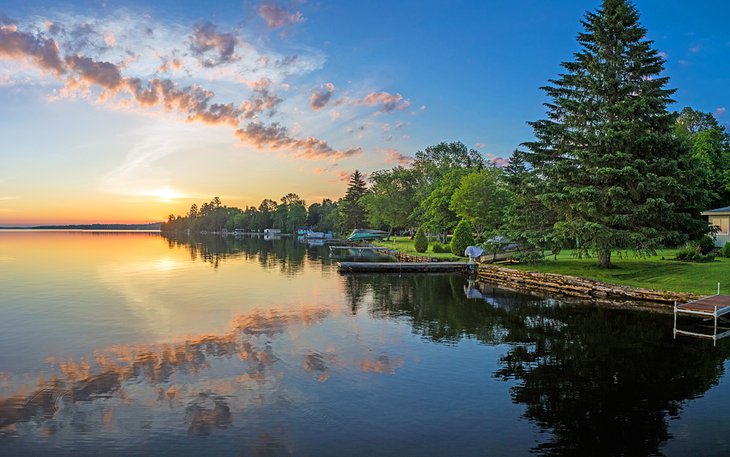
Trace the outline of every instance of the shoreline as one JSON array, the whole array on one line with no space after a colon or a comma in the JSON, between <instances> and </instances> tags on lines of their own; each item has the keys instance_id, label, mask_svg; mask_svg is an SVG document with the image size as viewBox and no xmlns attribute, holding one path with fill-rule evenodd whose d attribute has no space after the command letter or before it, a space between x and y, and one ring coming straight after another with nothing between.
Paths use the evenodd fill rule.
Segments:
<instances>
[{"instance_id":1,"label":"shoreline","mask_svg":"<svg viewBox=\"0 0 730 457\"><path fill-rule=\"evenodd\" d=\"M676 292L628 286L581 277L551 273L542 273L515 269L479 263L477 269L477 279L481 282L503 288L542 296L582 301L587 300L598 303L619 306L669 309L673 306L674 302L681 303L693 300L704 296L699 294Z\"/></svg>"}]
</instances>

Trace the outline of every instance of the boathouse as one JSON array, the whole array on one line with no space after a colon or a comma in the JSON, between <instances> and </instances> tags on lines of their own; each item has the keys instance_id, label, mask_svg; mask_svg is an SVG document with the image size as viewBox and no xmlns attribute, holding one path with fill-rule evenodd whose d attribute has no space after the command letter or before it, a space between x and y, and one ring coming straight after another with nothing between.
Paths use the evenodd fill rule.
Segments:
<instances>
[{"instance_id":1,"label":"boathouse","mask_svg":"<svg viewBox=\"0 0 730 457\"><path fill-rule=\"evenodd\" d=\"M702 216L708 216L708 223L716 230L715 235L715 247L721 247L730 241L730 206L726 207L708 210L701 213Z\"/></svg>"}]
</instances>

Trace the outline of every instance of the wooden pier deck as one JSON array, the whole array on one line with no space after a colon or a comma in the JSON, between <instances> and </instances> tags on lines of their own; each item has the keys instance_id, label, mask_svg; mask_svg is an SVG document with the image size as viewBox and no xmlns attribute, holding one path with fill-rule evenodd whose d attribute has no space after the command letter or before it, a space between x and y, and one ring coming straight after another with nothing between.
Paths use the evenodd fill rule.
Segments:
<instances>
[{"instance_id":1,"label":"wooden pier deck","mask_svg":"<svg viewBox=\"0 0 730 457\"><path fill-rule=\"evenodd\" d=\"M338 271L346 273L368 272L409 273L438 273L467 272L469 269L469 264L462 262L337 262Z\"/></svg>"},{"instance_id":2,"label":"wooden pier deck","mask_svg":"<svg viewBox=\"0 0 730 457\"><path fill-rule=\"evenodd\" d=\"M730 329L724 328L720 328L721 332L718 334L718 319L730 312L730 296L717 294L681 304L674 303L674 333L675 339L677 334L712 339L714 345L720 339L730 336ZM713 332L709 334L677 329L677 318L678 314L684 314L697 317L702 317L706 320L713 320Z\"/></svg>"}]
</instances>

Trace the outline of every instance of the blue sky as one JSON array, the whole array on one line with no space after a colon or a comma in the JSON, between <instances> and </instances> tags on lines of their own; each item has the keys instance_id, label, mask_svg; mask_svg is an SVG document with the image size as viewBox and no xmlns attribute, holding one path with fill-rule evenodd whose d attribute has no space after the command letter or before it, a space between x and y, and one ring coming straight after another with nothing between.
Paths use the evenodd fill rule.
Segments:
<instances>
[{"instance_id":1,"label":"blue sky","mask_svg":"<svg viewBox=\"0 0 730 457\"><path fill-rule=\"evenodd\" d=\"M3 32L0 36L0 147L0 225L52 222L153 221L218 195L229 205L245 206L296 191L310 203L343 195L347 175L355 169L367 172L406 163L416 151L441 141L461 141L492 159L504 158L532 136L527 121L543 118L545 97L539 88L561 71L560 62L571 59L583 14L598 7L600 2L549 1L349 1L125 2L111 0L70 2L0 2ZM730 2L709 1L683 2L644 1L636 3L649 36L667 59L666 73L677 92L675 110L687 106L715 114L723 125L728 125L730 101ZM43 43L57 45L57 61L40 59Z\"/></svg>"}]
</instances>

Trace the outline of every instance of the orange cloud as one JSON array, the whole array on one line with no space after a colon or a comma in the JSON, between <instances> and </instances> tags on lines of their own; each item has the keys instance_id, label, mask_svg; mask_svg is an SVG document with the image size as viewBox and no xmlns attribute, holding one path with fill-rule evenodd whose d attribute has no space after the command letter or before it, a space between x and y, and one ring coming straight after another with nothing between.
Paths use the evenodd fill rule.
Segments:
<instances>
[{"instance_id":1,"label":"orange cloud","mask_svg":"<svg viewBox=\"0 0 730 457\"><path fill-rule=\"evenodd\" d=\"M37 65L41 70L51 72L59 76L65 72L63 64L61 60L59 47L56 41L52 39L47 39L27 33L17 31L17 27L13 24L0 26L0 58L4 58L20 60L28 59Z\"/></svg>"},{"instance_id":2,"label":"orange cloud","mask_svg":"<svg viewBox=\"0 0 730 457\"><path fill-rule=\"evenodd\" d=\"M406 166L410 165L413 161L412 157L401 154L397 149L392 148L388 148L386 151L386 155L385 162L390 164L391 163L397 163L402 166Z\"/></svg>"},{"instance_id":3,"label":"orange cloud","mask_svg":"<svg viewBox=\"0 0 730 457\"><path fill-rule=\"evenodd\" d=\"M409 107L411 103L410 100L406 99L399 93L393 94L383 91L379 92L373 92L369 94L362 99L353 101L356 105L379 106L379 109L385 112L390 112L396 110L403 110Z\"/></svg>"},{"instance_id":4,"label":"orange cloud","mask_svg":"<svg viewBox=\"0 0 730 457\"><path fill-rule=\"evenodd\" d=\"M270 29L274 29L299 23L305 19L300 11L291 12L273 3L263 3L258 10L259 15L263 18Z\"/></svg>"}]
</instances>

